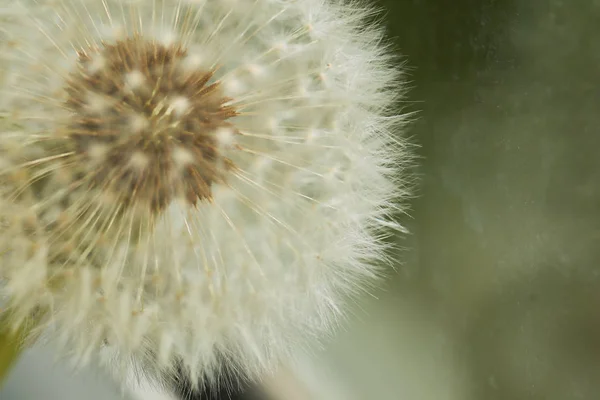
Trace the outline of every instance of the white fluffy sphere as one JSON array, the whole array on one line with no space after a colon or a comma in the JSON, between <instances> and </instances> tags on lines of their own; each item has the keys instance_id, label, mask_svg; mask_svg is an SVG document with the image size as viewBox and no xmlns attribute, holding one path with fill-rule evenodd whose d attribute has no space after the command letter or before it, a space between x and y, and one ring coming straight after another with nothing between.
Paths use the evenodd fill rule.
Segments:
<instances>
[{"instance_id":1,"label":"white fluffy sphere","mask_svg":"<svg viewBox=\"0 0 600 400\"><path fill-rule=\"evenodd\" d=\"M214 379L227 363L248 378L272 368L295 347L330 330L341 314L345 297L359 292L378 274L375 264L383 258L386 230L400 227L391 220L407 190L403 170L410 158L399 131L405 119L395 111L402 88L398 63L383 43L381 30L368 21L374 12L353 2L322 0L59 0L18 2L3 0L0 9L0 257L0 289L15 327L33 321L39 330L85 364L107 346L124 365L133 359L167 372L177 365L194 380Z\"/></svg>"}]
</instances>

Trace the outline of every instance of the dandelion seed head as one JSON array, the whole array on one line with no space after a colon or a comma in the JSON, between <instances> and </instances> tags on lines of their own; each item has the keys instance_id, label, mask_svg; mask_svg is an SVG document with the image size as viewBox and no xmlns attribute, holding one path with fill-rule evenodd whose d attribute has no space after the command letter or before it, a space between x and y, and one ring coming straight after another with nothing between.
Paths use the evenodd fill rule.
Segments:
<instances>
[{"instance_id":1,"label":"dandelion seed head","mask_svg":"<svg viewBox=\"0 0 600 400\"><path fill-rule=\"evenodd\" d=\"M15 327L35 318L40 333L56 342L79 364L87 364L109 350L110 359L125 367L132 360L166 373L181 368L194 382L212 381L228 363L244 377L253 377L271 369L292 353L290 349L331 330L343 314L345 299L363 291L378 274L377 262L383 261L387 228L397 227L392 218L409 190L403 171L410 160L405 140L397 134L406 119L393 108L403 83L395 61L382 44L382 30L366 21L373 11L338 0L136 0L40 0L21 3L0 16L0 291Z\"/></svg>"}]
</instances>

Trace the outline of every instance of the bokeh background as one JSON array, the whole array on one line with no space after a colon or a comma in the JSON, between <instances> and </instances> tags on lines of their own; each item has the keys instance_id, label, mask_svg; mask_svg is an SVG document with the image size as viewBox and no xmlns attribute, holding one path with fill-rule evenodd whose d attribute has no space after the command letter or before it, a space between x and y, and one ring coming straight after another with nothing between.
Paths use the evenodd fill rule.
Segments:
<instances>
[{"instance_id":1,"label":"bokeh background","mask_svg":"<svg viewBox=\"0 0 600 400\"><path fill-rule=\"evenodd\" d=\"M420 157L418 197L411 201L408 215L400 216L412 234L398 238L397 266L380 290L356 305L349 323L307 366L292 374L298 383L277 384L280 399L323 400L559 400L600 399L600 0L378 0L395 46L404 55L411 88L405 110L419 111L410 132ZM97 372L88 370L74 377L53 362L52 349L41 348L27 353L0 392L1 400L78 399L119 399L119 391ZM294 385L304 385L305 395Z\"/></svg>"}]
</instances>

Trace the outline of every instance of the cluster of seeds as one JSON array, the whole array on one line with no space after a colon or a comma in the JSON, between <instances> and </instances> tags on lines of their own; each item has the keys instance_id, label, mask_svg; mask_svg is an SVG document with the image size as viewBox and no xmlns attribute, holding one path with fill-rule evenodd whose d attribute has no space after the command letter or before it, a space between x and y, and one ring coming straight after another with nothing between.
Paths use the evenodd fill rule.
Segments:
<instances>
[{"instance_id":1,"label":"cluster of seeds","mask_svg":"<svg viewBox=\"0 0 600 400\"><path fill-rule=\"evenodd\" d=\"M81 157L89 169L88 174L89 184L112 193L118 201L130 206L141 203L155 212L161 211L177 196L182 196L193 206L199 201L210 201L212 184L224 180L224 169L230 161L220 156L215 132L219 129L233 129L227 120L236 115L235 108L226 105L228 99L224 97L218 83L210 83L213 73L190 68L185 65L187 51L179 45L165 46L155 42L146 42L140 37L134 37L98 49L80 50L78 70L72 74L67 85L68 100L66 104L73 117L67 128L67 134L76 146L76 157Z\"/></svg>"}]
</instances>

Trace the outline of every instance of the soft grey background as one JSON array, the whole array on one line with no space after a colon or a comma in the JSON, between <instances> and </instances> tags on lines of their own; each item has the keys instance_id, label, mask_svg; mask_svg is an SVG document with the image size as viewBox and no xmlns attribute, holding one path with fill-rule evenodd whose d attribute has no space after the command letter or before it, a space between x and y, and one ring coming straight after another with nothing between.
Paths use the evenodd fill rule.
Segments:
<instances>
[{"instance_id":1,"label":"soft grey background","mask_svg":"<svg viewBox=\"0 0 600 400\"><path fill-rule=\"evenodd\" d=\"M398 253L398 269L387 284L355 310L350 326L335 339L323 356L338 381L357 399L401 400L553 400L598 399L600 391L600 283L599 279L600 201L600 0L380 0L397 47L407 57L412 83L410 110L422 110L411 132L421 149L421 189L406 222L413 235L397 240L406 250ZM71 377L52 362L51 350L27 353L0 393L1 400L78 399L115 399L118 392L93 372Z\"/></svg>"},{"instance_id":2,"label":"soft grey background","mask_svg":"<svg viewBox=\"0 0 600 400\"><path fill-rule=\"evenodd\" d=\"M56 362L56 355L52 349L38 346L24 354L0 391L0 400L7 400L118 400L122 399L120 390L104 375L100 371L88 370L76 374L67 366Z\"/></svg>"}]
</instances>

